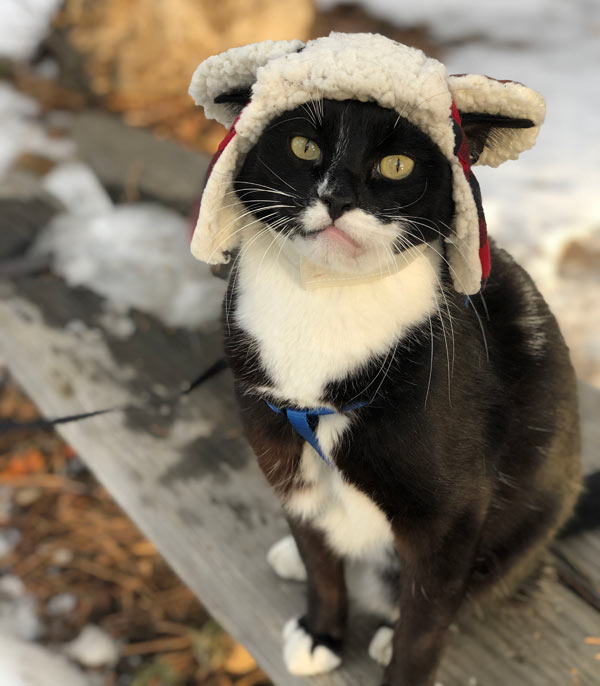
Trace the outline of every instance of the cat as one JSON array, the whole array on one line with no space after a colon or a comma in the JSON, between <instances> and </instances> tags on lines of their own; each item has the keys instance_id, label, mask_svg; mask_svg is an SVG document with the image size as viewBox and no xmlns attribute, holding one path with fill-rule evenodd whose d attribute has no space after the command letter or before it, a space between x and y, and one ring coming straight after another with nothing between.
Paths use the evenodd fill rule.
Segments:
<instances>
[{"instance_id":1,"label":"cat","mask_svg":"<svg viewBox=\"0 0 600 686\"><path fill-rule=\"evenodd\" d=\"M466 300L452 289L440 239L447 233L453 210L449 164L426 136L395 113L371 103L322 101L310 118L302 106L277 118L249 153L234 186L246 209L264 225L241 246L225 301L225 346L247 435L265 475L282 500L309 577L308 614L287 629L287 662L295 672L310 673L338 664L347 612L343 570L344 557L374 556L401 610L386 682L413 686L432 683L445 632L465 599L493 589L514 590L534 572L540 552L569 515L579 490L579 446L575 380L567 349L556 322L530 278L506 252L492 244L492 272L483 292ZM417 245L430 246L402 271L371 283L306 292L287 275L281 248L283 242L326 269L362 260L357 271L378 267L378 261ZM315 434L334 466L327 465L264 400L283 406L344 408L359 401L367 404L348 413L321 417ZM415 161L414 170L404 181L387 180L377 168L380 159L399 152ZM319 147L318 162L297 158L289 142L299 137Z\"/></svg>"},{"instance_id":2,"label":"cat","mask_svg":"<svg viewBox=\"0 0 600 686\"><path fill-rule=\"evenodd\" d=\"M348 595L344 574L345 561L358 559L370 565L371 582L378 581L384 607L383 624L371 642L370 653L386 666L385 683L394 686L433 686L449 626L472 599L511 595L536 574L544 550L571 513L580 489L580 451L575 377L558 324L528 274L503 250L490 240L492 270L481 292L467 297L456 290L446 243L456 211L451 166L437 144L419 127L396 110L358 99L316 98L275 116L249 149L234 179L232 197L243 206L243 237L232 267L224 308L224 342L245 432L265 476L283 503L293 537L276 545L268 557L281 575L307 580L308 605L305 614L284 627L284 659L294 674L317 674L339 666L347 619ZM525 119L470 113L462 117L472 163L476 161L499 131L534 126ZM214 99L239 111L251 97L249 89L233 89Z\"/></svg>"}]
</instances>

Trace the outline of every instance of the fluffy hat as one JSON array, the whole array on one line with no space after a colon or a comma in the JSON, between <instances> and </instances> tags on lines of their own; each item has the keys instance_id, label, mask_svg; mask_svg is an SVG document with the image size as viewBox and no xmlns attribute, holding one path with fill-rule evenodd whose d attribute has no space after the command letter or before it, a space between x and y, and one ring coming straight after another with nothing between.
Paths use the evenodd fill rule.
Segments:
<instances>
[{"instance_id":1,"label":"fluffy hat","mask_svg":"<svg viewBox=\"0 0 600 686\"><path fill-rule=\"evenodd\" d=\"M500 81L479 75L447 75L444 65L421 52L379 35L334 33L304 44L300 41L267 41L228 50L201 63L193 75L190 92L196 103L203 106L207 116L231 128L214 158L202 198L199 216L190 248L194 256L211 264L225 263L240 242L244 224L242 206L233 193L233 182L247 154L271 120L286 111L313 100L322 99L371 101L397 112L418 127L434 141L452 167L455 214L446 249L455 289L466 294L476 293L489 272L489 250L478 185L470 167L472 163L496 166L533 146L545 113L544 99L538 93L516 82ZM477 121L479 126L471 137L469 130Z\"/></svg>"}]
</instances>

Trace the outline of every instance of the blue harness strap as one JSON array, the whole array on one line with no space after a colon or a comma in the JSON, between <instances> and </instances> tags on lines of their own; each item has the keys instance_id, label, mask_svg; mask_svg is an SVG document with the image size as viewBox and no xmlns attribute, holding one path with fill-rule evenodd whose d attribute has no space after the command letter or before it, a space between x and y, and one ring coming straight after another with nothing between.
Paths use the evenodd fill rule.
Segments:
<instances>
[{"instance_id":1,"label":"blue harness strap","mask_svg":"<svg viewBox=\"0 0 600 686\"><path fill-rule=\"evenodd\" d=\"M336 414L338 413L334 410L324 407L295 410L288 408L281 409L265 400L268 407L274 412L285 416L295 431L312 447L328 466L333 466L329 459L324 455L315 432L318 424L318 420L320 416ZM364 406L368 403L365 402L358 402L343 408L341 413L345 413Z\"/></svg>"}]
</instances>

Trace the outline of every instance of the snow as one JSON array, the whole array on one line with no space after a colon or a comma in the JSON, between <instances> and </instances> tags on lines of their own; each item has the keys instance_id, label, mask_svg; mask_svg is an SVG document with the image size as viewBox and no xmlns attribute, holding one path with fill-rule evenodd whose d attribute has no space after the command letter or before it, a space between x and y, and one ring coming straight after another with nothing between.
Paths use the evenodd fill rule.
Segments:
<instances>
[{"instance_id":1,"label":"snow","mask_svg":"<svg viewBox=\"0 0 600 686\"><path fill-rule=\"evenodd\" d=\"M44 231L33 249L34 254L51 254L53 261L53 270L64 277L71 286L86 286L109 299L111 306L105 313L102 321L119 337L130 335L134 329L122 316L132 307L156 316L168 325L193 328L215 322L219 316L225 284L213 276L207 266L197 262L190 254L187 221L175 212L159 205L146 203L125 204L98 211L102 196L91 191L89 180L76 182L89 190L86 201L83 194L71 193L73 166L67 171L56 175L50 184L55 192L73 211L56 216ZM93 173L88 170L84 173L88 176Z\"/></svg>"},{"instance_id":2,"label":"snow","mask_svg":"<svg viewBox=\"0 0 600 686\"><path fill-rule=\"evenodd\" d=\"M0 529L0 558L8 555L13 552L20 541L21 537L19 530L15 528L10 527Z\"/></svg>"},{"instance_id":3,"label":"snow","mask_svg":"<svg viewBox=\"0 0 600 686\"><path fill-rule=\"evenodd\" d=\"M85 626L77 637L72 641L63 647L63 652L71 658L75 660L85 667L94 668L116 664L119 657L119 649L115 640L106 632L96 625L89 624Z\"/></svg>"},{"instance_id":4,"label":"snow","mask_svg":"<svg viewBox=\"0 0 600 686\"><path fill-rule=\"evenodd\" d=\"M26 642L17 638L0 633L0 685L5 686L90 686L90 681L79 668L69 662L66 658L39 645Z\"/></svg>"},{"instance_id":5,"label":"snow","mask_svg":"<svg viewBox=\"0 0 600 686\"><path fill-rule=\"evenodd\" d=\"M26 59L32 57L38 45L48 32L51 19L62 3L62 0L1 0L0 5L0 57L8 57L14 59Z\"/></svg>"},{"instance_id":6,"label":"snow","mask_svg":"<svg viewBox=\"0 0 600 686\"><path fill-rule=\"evenodd\" d=\"M108 194L91 169L83 163L74 161L61 164L56 166L44 177L42 185L44 189L56 197L70 214L77 215L93 215L108 212L113 208L113 204Z\"/></svg>"},{"instance_id":7,"label":"snow","mask_svg":"<svg viewBox=\"0 0 600 686\"><path fill-rule=\"evenodd\" d=\"M42 631L42 627L36 612L37 602L34 596L27 593L21 580L14 576L8 574L0 578L0 637L4 634L11 635L26 640L33 640L39 637ZM4 686L4 682L0 682Z\"/></svg>"},{"instance_id":8,"label":"snow","mask_svg":"<svg viewBox=\"0 0 600 686\"><path fill-rule=\"evenodd\" d=\"M357 0L351 3L367 7L371 13L399 26L426 26L437 41L455 41L467 38L476 38L507 42L513 45L523 42L529 44L533 42L550 44L567 36L572 39L578 39L583 31L596 32L600 21L600 13L597 0L573 0L569 3L562 0L504 0L500 3L488 2L475 3L471 0L428 0L424 2L400 2L396 0ZM317 6L327 9L340 4L340 0L317 0Z\"/></svg>"},{"instance_id":9,"label":"snow","mask_svg":"<svg viewBox=\"0 0 600 686\"><path fill-rule=\"evenodd\" d=\"M38 121L39 113L39 107L35 100L21 93L9 84L0 80L0 180L20 153L26 152L35 153L52 160L58 161L67 159L73 156L75 152L75 145L70 139L54 138L48 136L42 124Z\"/></svg>"},{"instance_id":10,"label":"snow","mask_svg":"<svg viewBox=\"0 0 600 686\"><path fill-rule=\"evenodd\" d=\"M29 120L38 113L38 107L34 100L16 91L12 86L0 81L0 176L8 169L21 150L24 145L28 130L30 126Z\"/></svg>"},{"instance_id":11,"label":"snow","mask_svg":"<svg viewBox=\"0 0 600 686\"><path fill-rule=\"evenodd\" d=\"M77 597L73 594L68 592L64 592L51 597L47 602L46 611L49 616L55 617L67 614L73 611L77 605Z\"/></svg>"}]
</instances>

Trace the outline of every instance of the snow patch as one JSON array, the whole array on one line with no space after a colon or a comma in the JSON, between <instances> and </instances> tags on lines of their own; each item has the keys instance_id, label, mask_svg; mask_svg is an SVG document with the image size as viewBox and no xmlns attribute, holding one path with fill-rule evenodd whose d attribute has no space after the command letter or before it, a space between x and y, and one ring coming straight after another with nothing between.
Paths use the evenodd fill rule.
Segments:
<instances>
[{"instance_id":1,"label":"snow patch","mask_svg":"<svg viewBox=\"0 0 600 686\"><path fill-rule=\"evenodd\" d=\"M39 114L39 106L33 99L19 92L8 83L0 81L0 179L5 174L19 154L26 152L34 153L55 161L65 160L73 156L75 152L75 145L72 140L65 138L53 138L48 136L44 128L36 119ZM0 12L0 27L1 25L1 10Z\"/></svg>"},{"instance_id":2,"label":"snow patch","mask_svg":"<svg viewBox=\"0 0 600 686\"><path fill-rule=\"evenodd\" d=\"M492 39L506 42L513 46L521 42L550 44L566 35L574 39L584 33L593 36L600 23L600 8L597 3L579 0L567 3L562 0L505 0L501 3L475 3L471 0L431 0L419 3L394 0L354 0L353 4L363 6L371 13L401 27L426 26L437 40L451 41L469 38ZM316 0L317 7L328 9L340 4L340 0Z\"/></svg>"},{"instance_id":3,"label":"snow patch","mask_svg":"<svg viewBox=\"0 0 600 686\"><path fill-rule=\"evenodd\" d=\"M14 551L21 539L21 535L18 529L11 527L0 529L0 558L8 555Z\"/></svg>"},{"instance_id":4,"label":"snow patch","mask_svg":"<svg viewBox=\"0 0 600 686\"><path fill-rule=\"evenodd\" d=\"M42 634L42 626L37 614L37 602L35 598L27 593L21 580L11 575L5 575L0 580L0 635L12 635L23 640L34 640ZM0 683L4 686L4 682L0 680Z\"/></svg>"},{"instance_id":5,"label":"snow patch","mask_svg":"<svg viewBox=\"0 0 600 686\"><path fill-rule=\"evenodd\" d=\"M56 654L41 646L23 641L19 639L0 633L0 685L5 686L90 686L90 682L86 676L63 656Z\"/></svg>"},{"instance_id":6,"label":"snow patch","mask_svg":"<svg viewBox=\"0 0 600 686\"><path fill-rule=\"evenodd\" d=\"M83 666L93 668L115 664L119 658L119 649L115 640L106 632L99 627L91 624L85 626L77 637L72 641L63 647L63 652L70 657L78 662Z\"/></svg>"},{"instance_id":7,"label":"snow patch","mask_svg":"<svg viewBox=\"0 0 600 686\"><path fill-rule=\"evenodd\" d=\"M38 114L38 107L34 100L16 91L12 86L0 81L0 177L6 172L25 144L26 137L31 126L30 119Z\"/></svg>"},{"instance_id":8,"label":"snow patch","mask_svg":"<svg viewBox=\"0 0 600 686\"><path fill-rule=\"evenodd\" d=\"M127 204L117 206L109 210L84 216L85 203L81 203L80 214L61 214L54 218L42 233L33 249L33 254L48 254L52 256L54 271L63 276L70 286L86 286L109 299L114 308L123 312L133 307L158 317L168 325L194 328L218 320L226 285L211 274L209 268L193 259L189 251L187 221L174 211L155 204ZM87 181L77 181L89 189L90 212L101 202L100 196L91 191ZM72 202L62 188L62 183L73 170L72 166L58 183L59 191L67 202ZM130 331L122 330L120 335L127 335Z\"/></svg>"},{"instance_id":9,"label":"snow patch","mask_svg":"<svg viewBox=\"0 0 600 686\"><path fill-rule=\"evenodd\" d=\"M37 47L48 32L52 18L62 3L62 0L3 0L0 4L0 57L24 60L32 57Z\"/></svg>"},{"instance_id":10,"label":"snow patch","mask_svg":"<svg viewBox=\"0 0 600 686\"><path fill-rule=\"evenodd\" d=\"M68 213L78 215L90 215L108 212L113 208L113 203L96 176L88 166L80 162L66 162L55 167L43 178L42 185L45 190L55 196L63 205Z\"/></svg>"},{"instance_id":11,"label":"snow patch","mask_svg":"<svg viewBox=\"0 0 600 686\"><path fill-rule=\"evenodd\" d=\"M64 592L51 597L48 601L46 609L48 615L54 617L55 617L67 614L73 611L77 605L77 598L73 593Z\"/></svg>"}]
</instances>

